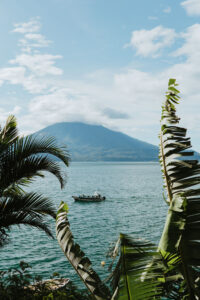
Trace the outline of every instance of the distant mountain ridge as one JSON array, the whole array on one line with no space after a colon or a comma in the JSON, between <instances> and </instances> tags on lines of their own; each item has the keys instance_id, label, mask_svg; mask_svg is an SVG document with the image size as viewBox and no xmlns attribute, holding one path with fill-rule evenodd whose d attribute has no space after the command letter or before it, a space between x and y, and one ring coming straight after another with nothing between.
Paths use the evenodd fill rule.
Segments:
<instances>
[{"instance_id":1,"label":"distant mountain ridge","mask_svg":"<svg viewBox=\"0 0 200 300\"><path fill-rule=\"evenodd\" d=\"M65 122L61 123L57 123L49 126L35 133L38 136L54 136L59 144L63 145L67 145L72 161L158 161L158 147L153 145L131 137L125 134L108 129L102 126L85 124L86 123L72 122Z\"/></svg>"}]
</instances>

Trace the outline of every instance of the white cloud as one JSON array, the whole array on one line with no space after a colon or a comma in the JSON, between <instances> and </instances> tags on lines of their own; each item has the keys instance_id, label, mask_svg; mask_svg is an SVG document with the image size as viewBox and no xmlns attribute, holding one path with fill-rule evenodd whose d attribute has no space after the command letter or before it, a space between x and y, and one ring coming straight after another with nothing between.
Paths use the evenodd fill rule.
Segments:
<instances>
[{"instance_id":1,"label":"white cloud","mask_svg":"<svg viewBox=\"0 0 200 300\"><path fill-rule=\"evenodd\" d=\"M17 33L15 32L22 34L23 38L19 40L19 46L22 47L22 51L25 52L30 53L36 50L34 49L47 47L53 42L51 41L46 39L44 35L40 34L39 32L41 28L41 24L39 20L39 18L34 18L29 21L30 22L14 24L15 29L11 32Z\"/></svg>"},{"instance_id":2,"label":"white cloud","mask_svg":"<svg viewBox=\"0 0 200 300\"><path fill-rule=\"evenodd\" d=\"M29 108L29 114L24 118L23 122L26 127L30 126L30 122L34 124L34 130L40 129L42 127L55 123L65 121L80 121L88 123L97 124L102 124L103 118L102 111L99 107L99 101L101 98L101 94L99 98L97 90L96 89L95 95L96 99L93 98L92 93L93 95L94 86L87 90L87 85L76 83L76 87L73 87L75 82L73 82L71 88L65 88L62 86L60 86L52 92L47 94L38 96L33 98L30 103ZM64 85L70 86L70 82L63 82L63 86Z\"/></svg>"},{"instance_id":3,"label":"white cloud","mask_svg":"<svg viewBox=\"0 0 200 300\"><path fill-rule=\"evenodd\" d=\"M169 6L167 7L162 11L165 13L171 13L171 7Z\"/></svg>"},{"instance_id":4,"label":"white cloud","mask_svg":"<svg viewBox=\"0 0 200 300\"><path fill-rule=\"evenodd\" d=\"M55 60L60 59L63 57L59 55L41 54L20 54L22 55L18 55L15 59L11 60L10 61L11 64L17 64L26 68L38 76L53 75L60 75L64 72L59 68L54 66L55 62Z\"/></svg>"},{"instance_id":5,"label":"white cloud","mask_svg":"<svg viewBox=\"0 0 200 300\"><path fill-rule=\"evenodd\" d=\"M35 18L31 19L29 22L23 23L18 23L14 24L14 27L13 32L24 33L28 33L37 32L39 31L41 27L41 23L39 22L39 18Z\"/></svg>"},{"instance_id":6,"label":"white cloud","mask_svg":"<svg viewBox=\"0 0 200 300\"><path fill-rule=\"evenodd\" d=\"M199 84L200 78L200 72L199 68L200 60L200 24L195 24L189 27L188 27L184 34L183 32L181 37L185 40L182 46L174 52L174 57L184 56L185 60L181 63L174 64L166 73L168 75L174 74L181 82L183 86L183 90L186 97L195 99L199 98L200 92L200 88ZM197 101L196 105L199 103Z\"/></svg>"},{"instance_id":7,"label":"white cloud","mask_svg":"<svg viewBox=\"0 0 200 300\"><path fill-rule=\"evenodd\" d=\"M0 69L0 85L1 85L5 82L9 83L13 85L20 85L27 91L32 94L44 92L49 86L51 86L51 82L48 80L39 80L39 78L32 75L26 75L26 69L23 67L7 67L9 68L4 68Z\"/></svg>"},{"instance_id":8,"label":"white cloud","mask_svg":"<svg viewBox=\"0 0 200 300\"><path fill-rule=\"evenodd\" d=\"M191 60L196 62L194 63L200 63L200 24L195 24L187 28L186 32L181 35L182 37L185 41L182 47L181 47L177 50L174 53L175 56L179 56L184 55L191 61Z\"/></svg>"},{"instance_id":9,"label":"white cloud","mask_svg":"<svg viewBox=\"0 0 200 300\"><path fill-rule=\"evenodd\" d=\"M145 130L151 136L152 126L156 126L159 124L160 108L166 86L166 80L158 77L153 78L150 74L136 70L125 70L124 72L112 75L110 86L101 85L96 82L88 83L88 81L80 81L76 80L70 81L63 80L58 82L48 93L34 97L29 104L29 112L20 121L20 126L31 129L31 131L35 131L53 123L60 122L80 121L93 124L100 124L112 129L118 130L134 136L138 138L142 138L140 134L144 132L144 127L148 127ZM151 111L148 110L149 106L151 102ZM157 136L157 130L154 135Z\"/></svg>"},{"instance_id":10,"label":"white cloud","mask_svg":"<svg viewBox=\"0 0 200 300\"><path fill-rule=\"evenodd\" d=\"M23 81L25 77L25 68L21 67L15 67L11 68L4 68L0 69L0 80L3 84L4 81L7 81L11 83L12 84L21 84Z\"/></svg>"},{"instance_id":11,"label":"white cloud","mask_svg":"<svg viewBox=\"0 0 200 300\"><path fill-rule=\"evenodd\" d=\"M42 80L41 80L37 77L30 75L29 76L25 76L23 80L20 83L21 86L27 91L31 94L37 94L44 93L51 85L51 81L50 83L48 79Z\"/></svg>"},{"instance_id":12,"label":"white cloud","mask_svg":"<svg viewBox=\"0 0 200 300\"><path fill-rule=\"evenodd\" d=\"M36 33L29 33L25 34L23 39L19 40L19 45L26 48L37 48L48 47L51 42L52 44L52 42L46 39L43 35Z\"/></svg>"},{"instance_id":13,"label":"white cloud","mask_svg":"<svg viewBox=\"0 0 200 300\"><path fill-rule=\"evenodd\" d=\"M14 27L13 32L21 33L23 34L27 33L31 33L38 32L39 31L41 27L41 23L39 22L39 18L33 18L35 19L31 19L29 22L23 23L18 23L14 24Z\"/></svg>"},{"instance_id":14,"label":"white cloud","mask_svg":"<svg viewBox=\"0 0 200 300\"><path fill-rule=\"evenodd\" d=\"M187 14L191 16L200 15L200 1L198 0L188 0L181 2L181 4L184 8L186 10Z\"/></svg>"},{"instance_id":15,"label":"white cloud","mask_svg":"<svg viewBox=\"0 0 200 300\"><path fill-rule=\"evenodd\" d=\"M20 113L21 109L21 107L17 105L16 105L9 111L2 108L0 108L0 122L1 126L5 126L4 125L9 115L16 115Z\"/></svg>"},{"instance_id":16,"label":"white cloud","mask_svg":"<svg viewBox=\"0 0 200 300\"><path fill-rule=\"evenodd\" d=\"M131 40L129 45L134 49L136 49L137 56L138 55L140 55L146 57L148 56L157 57L160 53L163 48L168 47L172 45L176 36L174 29L166 28L165 28L161 26L158 26L150 30L141 29L143 30L132 31L132 35Z\"/></svg>"},{"instance_id":17,"label":"white cloud","mask_svg":"<svg viewBox=\"0 0 200 300\"><path fill-rule=\"evenodd\" d=\"M19 44L22 48L21 49L21 53L19 54L13 59L9 61L10 67L0 69L0 86L5 82L12 84L18 84L22 86L25 90L32 94L38 94L36 93L46 92L52 85L52 76L58 76L63 74L63 70L55 65L57 60L63 57L59 55L53 55L46 53L40 53L40 48L47 47L51 42L38 32L42 26L37 18L36 18L26 23L20 23L14 25L15 29L12 31L22 34L23 37L19 40ZM43 77L43 80L40 78Z\"/></svg>"}]
</instances>

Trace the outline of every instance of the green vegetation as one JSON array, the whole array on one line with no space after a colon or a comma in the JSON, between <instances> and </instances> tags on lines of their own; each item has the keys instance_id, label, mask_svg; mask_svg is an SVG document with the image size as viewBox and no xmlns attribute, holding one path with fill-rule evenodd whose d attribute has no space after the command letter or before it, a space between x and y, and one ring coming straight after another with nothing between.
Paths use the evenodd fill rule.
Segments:
<instances>
[{"instance_id":1,"label":"green vegetation","mask_svg":"<svg viewBox=\"0 0 200 300\"><path fill-rule=\"evenodd\" d=\"M3 246L8 240L8 234L12 225L18 225L22 224L32 226L42 230L52 237L52 234L49 228L45 222L45 216L55 217L55 209L51 200L34 192L26 193L23 188L29 186L36 176L44 177L43 171L49 172L56 176L60 183L62 188L64 185L64 178L61 172L61 168L58 162L54 161L52 157L55 157L61 160L67 167L69 162L69 157L66 149L57 147L53 138L37 138L32 136L20 137L18 134L16 120L14 116L10 116L5 125L0 131L0 217L0 246Z\"/></svg>"},{"instance_id":2,"label":"green vegetation","mask_svg":"<svg viewBox=\"0 0 200 300\"><path fill-rule=\"evenodd\" d=\"M41 277L31 275L29 271L30 267L26 262L20 262L19 268L11 269L5 272L0 271L0 293L1 299L6 300L68 300L92 300L87 293L79 290L75 285L70 282L66 285L61 288L58 283L56 287L56 280L54 280L54 286L45 281L41 281ZM59 274L53 274L51 278L60 280Z\"/></svg>"},{"instance_id":3,"label":"green vegetation","mask_svg":"<svg viewBox=\"0 0 200 300\"><path fill-rule=\"evenodd\" d=\"M175 79L170 79L166 95L166 99L162 107L160 139L160 151L159 155L166 194L164 198L169 208L164 228L159 245L157 246L145 241L133 239L127 235L121 234L113 253L113 259L117 256L118 249L120 249L120 257L110 277L111 281L111 290L112 298L106 291L106 286L95 273L91 267L90 261L86 258L78 245L74 243L67 218L68 207L62 202L57 214L56 222L57 238L60 245L65 254L95 299L99 300L108 299L122 300L169 299L187 299L189 300L200 299L200 270L199 266L200 260L200 189L198 185L200 182L200 165L194 157L194 151L187 151L191 147L190 138L186 138L186 129L178 126L179 119L176 114L176 104L178 104L180 99Z\"/></svg>"}]
</instances>

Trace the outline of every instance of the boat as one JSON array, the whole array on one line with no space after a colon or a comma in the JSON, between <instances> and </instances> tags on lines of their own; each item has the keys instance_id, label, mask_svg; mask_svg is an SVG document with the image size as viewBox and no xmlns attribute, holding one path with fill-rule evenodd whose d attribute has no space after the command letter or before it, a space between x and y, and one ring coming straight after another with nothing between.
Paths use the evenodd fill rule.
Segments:
<instances>
[{"instance_id":1,"label":"boat","mask_svg":"<svg viewBox=\"0 0 200 300\"><path fill-rule=\"evenodd\" d=\"M77 196L72 196L72 197L75 201L84 202L98 202L103 201L107 198L105 196L101 196L99 193L95 192L92 196L84 195L84 194Z\"/></svg>"}]
</instances>

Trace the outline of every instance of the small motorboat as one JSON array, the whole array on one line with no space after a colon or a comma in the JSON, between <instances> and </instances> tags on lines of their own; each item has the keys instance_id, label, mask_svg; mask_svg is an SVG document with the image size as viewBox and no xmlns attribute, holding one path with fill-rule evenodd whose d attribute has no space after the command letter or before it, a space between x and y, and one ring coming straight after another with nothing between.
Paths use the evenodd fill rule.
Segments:
<instances>
[{"instance_id":1,"label":"small motorboat","mask_svg":"<svg viewBox=\"0 0 200 300\"><path fill-rule=\"evenodd\" d=\"M99 193L95 192L94 195L90 196L84 195L84 194L77 196L72 196L72 197L75 201L86 202L98 202L103 201L107 198L105 196L101 196Z\"/></svg>"}]
</instances>

